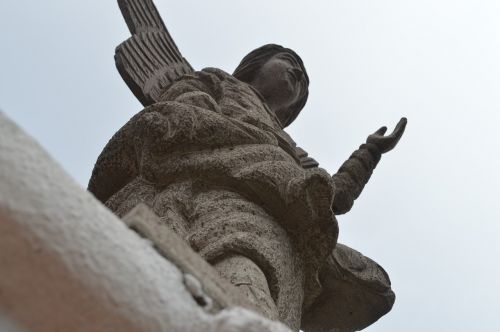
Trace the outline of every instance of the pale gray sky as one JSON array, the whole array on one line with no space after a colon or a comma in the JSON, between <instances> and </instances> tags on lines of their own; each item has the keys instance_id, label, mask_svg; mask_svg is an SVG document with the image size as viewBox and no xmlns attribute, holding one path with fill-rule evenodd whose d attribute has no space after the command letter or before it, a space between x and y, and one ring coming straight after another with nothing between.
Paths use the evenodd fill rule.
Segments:
<instances>
[{"instance_id":1,"label":"pale gray sky","mask_svg":"<svg viewBox=\"0 0 500 332\"><path fill-rule=\"evenodd\" d=\"M397 297L393 311L365 331L371 332L404 331L500 331L500 265L500 210L497 200L500 196L500 138L497 130L500 120L500 2L496 0L431 0L409 1L396 0L262 1L193 1L155 0L182 53L196 69L212 66L231 72L246 53L262 44L274 42L294 49L302 56L311 80L309 102L289 131L294 139L332 173L365 139L367 135L383 125L393 127L402 115L409 119L406 133L396 149L383 157L370 182L350 213L339 217L340 241L360 251L380 263L390 274ZM0 108L37 139L84 188L97 156L112 134L141 108L116 71L113 58L114 47L130 36L115 1L21 0L1 0L0 9Z\"/></svg>"}]
</instances>

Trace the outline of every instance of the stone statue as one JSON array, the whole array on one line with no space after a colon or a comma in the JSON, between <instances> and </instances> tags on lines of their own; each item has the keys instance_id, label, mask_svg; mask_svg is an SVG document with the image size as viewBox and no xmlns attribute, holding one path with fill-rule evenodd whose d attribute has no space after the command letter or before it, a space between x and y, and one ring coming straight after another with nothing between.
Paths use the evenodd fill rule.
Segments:
<instances>
[{"instance_id":1,"label":"stone statue","mask_svg":"<svg viewBox=\"0 0 500 332\"><path fill-rule=\"evenodd\" d=\"M264 45L245 56L232 75L214 67L195 72L180 53L151 0L118 0L120 8L133 36L117 47L115 57L118 70L129 87L146 108L131 119L112 137L97 160L87 189L120 217L140 203L148 205L168 228L177 234L259 308L263 315L283 322L294 330L319 331L354 331L368 326L391 309L394 299L388 276L382 268L356 251L337 243L338 227L335 215L348 212L370 177L382 154L394 148L404 132L406 119L402 119L390 135L385 136L385 126L370 135L332 177L283 131L297 117L307 100L309 79L302 61L294 51L277 45Z\"/></svg>"}]
</instances>

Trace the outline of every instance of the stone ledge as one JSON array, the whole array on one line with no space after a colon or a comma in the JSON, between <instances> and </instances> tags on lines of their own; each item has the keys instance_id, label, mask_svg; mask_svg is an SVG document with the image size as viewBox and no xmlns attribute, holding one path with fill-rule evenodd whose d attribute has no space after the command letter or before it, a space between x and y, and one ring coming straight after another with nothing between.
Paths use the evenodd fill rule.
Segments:
<instances>
[{"instance_id":1,"label":"stone ledge","mask_svg":"<svg viewBox=\"0 0 500 332\"><path fill-rule=\"evenodd\" d=\"M167 226L161 224L161 221L153 211L149 207L141 202L122 219L128 226L136 231L145 238L151 241L158 252L170 262L176 265L179 270L188 276L188 282L193 283L197 281L201 284L203 294L191 294L196 298L205 303L204 308L211 313L215 313L225 308L239 306L252 310L258 313L260 310L247 301L244 297L239 295L240 291L228 281L220 277L219 273L172 230ZM203 298L205 294L209 300ZM190 276L194 277L196 281L190 278Z\"/></svg>"},{"instance_id":2,"label":"stone ledge","mask_svg":"<svg viewBox=\"0 0 500 332\"><path fill-rule=\"evenodd\" d=\"M224 332L229 331L291 331L282 324L268 320L248 310L236 308L222 311L215 315L208 313L199 306L185 287L183 275L176 266L157 253L149 243L127 228L125 224L70 178L35 141L0 113L0 311L13 323L29 331L41 332L58 331L196 331Z\"/></svg>"}]
</instances>

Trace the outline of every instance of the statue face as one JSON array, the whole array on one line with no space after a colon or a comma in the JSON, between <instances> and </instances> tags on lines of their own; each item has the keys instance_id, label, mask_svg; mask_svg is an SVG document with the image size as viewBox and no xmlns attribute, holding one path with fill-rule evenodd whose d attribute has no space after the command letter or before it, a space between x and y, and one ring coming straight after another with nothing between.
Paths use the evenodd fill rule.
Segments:
<instances>
[{"instance_id":1,"label":"statue face","mask_svg":"<svg viewBox=\"0 0 500 332\"><path fill-rule=\"evenodd\" d=\"M289 53L278 53L269 60L261 67L252 84L264 97L269 107L274 111L284 111L300 99L306 84L304 78L304 74L296 60Z\"/></svg>"}]
</instances>

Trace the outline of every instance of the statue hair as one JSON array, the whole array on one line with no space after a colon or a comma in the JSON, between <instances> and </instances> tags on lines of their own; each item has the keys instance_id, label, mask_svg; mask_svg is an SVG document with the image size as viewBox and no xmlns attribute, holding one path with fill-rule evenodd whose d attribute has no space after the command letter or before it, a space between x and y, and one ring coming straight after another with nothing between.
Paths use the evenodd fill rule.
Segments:
<instances>
[{"instance_id":1,"label":"statue hair","mask_svg":"<svg viewBox=\"0 0 500 332\"><path fill-rule=\"evenodd\" d=\"M293 50L274 44L268 44L254 50L244 57L232 75L239 80L246 83L251 84L262 66L275 55L282 53L286 53L292 56L296 60L304 74L303 78L305 81L305 88L300 99L285 110L278 110L277 115L283 128L291 124L296 118L306 103L308 96L309 79L302 60Z\"/></svg>"}]
</instances>

